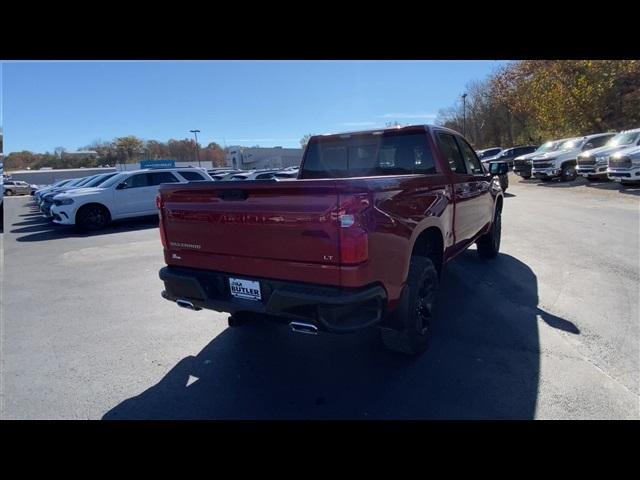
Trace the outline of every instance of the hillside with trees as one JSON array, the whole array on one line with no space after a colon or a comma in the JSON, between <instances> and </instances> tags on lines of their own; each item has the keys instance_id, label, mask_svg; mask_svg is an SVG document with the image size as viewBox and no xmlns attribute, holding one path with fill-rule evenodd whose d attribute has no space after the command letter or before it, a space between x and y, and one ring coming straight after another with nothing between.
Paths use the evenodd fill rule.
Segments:
<instances>
[{"instance_id":1,"label":"hillside with trees","mask_svg":"<svg viewBox=\"0 0 640 480\"><path fill-rule=\"evenodd\" d=\"M54 152L36 153L27 151L13 152L5 157L5 170L38 169L43 167L60 168L72 168L106 166L115 166L119 164L135 163L141 160L168 159L178 161L197 162L195 140L176 140L172 139L167 142L162 142L154 140L143 140L134 136L126 136L117 138L109 142L96 141L88 145L82 146L77 150L87 150L97 152L97 156L89 157L65 156L65 149L61 147L55 147ZM201 161L209 161L216 166L223 166L225 162L225 150L216 143L212 142L206 146L199 146L199 156Z\"/></svg>"},{"instance_id":2,"label":"hillside with trees","mask_svg":"<svg viewBox=\"0 0 640 480\"><path fill-rule=\"evenodd\" d=\"M640 127L640 60L585 60L551 61L527 60L510 63L483 81L472 81L466 87L466 122L461 98L452 107L440 110L436 123L463 132L463 122L466 126L466 136L476 149L498 146L508 147L514 145L531 143L540 144L546 140Z\"/></svg>"}]
</instances>

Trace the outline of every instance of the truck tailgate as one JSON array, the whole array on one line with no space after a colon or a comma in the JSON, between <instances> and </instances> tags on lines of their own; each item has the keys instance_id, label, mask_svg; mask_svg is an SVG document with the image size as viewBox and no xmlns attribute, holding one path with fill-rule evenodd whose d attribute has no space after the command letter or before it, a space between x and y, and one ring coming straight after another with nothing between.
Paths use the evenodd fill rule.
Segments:
<instances>
[{"instance_id":1,"label":"truck tailgate","mask_svg":"<svg viewBox=\"0 0 640 480\"><path fill-rule=\"evenodd\" d=\"M181 251L194 263L207 257L227 256L244 257L249 261L256 259L334 265L339 263L339 233L335 214L338 200L338 196L333 180L305 180L292 182L254 181L196 183L185 185L163 185L160 189L160 201L162 205L162 228L167 251L176 252L178 259ZM216 267L207 261L207 268ZM172 263L186 266L184 262ZM188 265L197 268L201 265Z\"/></svg>"}]
</instances>

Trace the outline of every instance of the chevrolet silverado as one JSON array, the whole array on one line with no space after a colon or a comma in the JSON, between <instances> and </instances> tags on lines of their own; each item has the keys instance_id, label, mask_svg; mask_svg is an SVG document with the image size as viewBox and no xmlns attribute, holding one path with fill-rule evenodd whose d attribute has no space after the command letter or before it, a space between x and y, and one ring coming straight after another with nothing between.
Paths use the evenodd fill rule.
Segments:
<instances>
[{"instance_id":1,"label":"chevrolet silverado","mask_svg":"<svg viewBox=\"0 0 640 480\"><path fill-rule=\"evenodd\" d=\"M164 286L163 297L191 310L209 309L230 313L229 325L239 325L248 312L286 321L294 331L306 333L328 332L343 333L374 326L380 327L382 341L390 349L413 355L425 349L431 332L434 303L443 266L474 243L481 258L496 258L500 245L503 196L497 176L507 172L507 163L493 164L489 173L467 141L459 133L439 126L411 126L351 133L314 136L308 142L296 181L271 180L212 182L161 185L157 201L165 263L159 274Z\"/></svg>"}]
</instances>

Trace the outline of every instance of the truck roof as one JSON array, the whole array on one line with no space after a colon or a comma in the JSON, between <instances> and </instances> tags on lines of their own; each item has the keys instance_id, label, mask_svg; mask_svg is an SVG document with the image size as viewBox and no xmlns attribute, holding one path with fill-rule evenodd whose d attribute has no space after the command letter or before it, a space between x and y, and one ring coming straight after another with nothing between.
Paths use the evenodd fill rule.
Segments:
<instances>
[{"instance_id":1,"label":"truck roof","mask_svg":"<svg viewBox=\"0 0 640 480\"><path fill-rule=\"evenodd\" d=\"M423 131L427 131L432 128L436 128L457 134L460 133L445 127L426 124L422 124L418 125L414 125L390 127L363 130L332 133L314 135L310 138L329 138L356 135L362 135L381 134L385 132L410 131L416 132Z\"/></svg>"}]
</instances>

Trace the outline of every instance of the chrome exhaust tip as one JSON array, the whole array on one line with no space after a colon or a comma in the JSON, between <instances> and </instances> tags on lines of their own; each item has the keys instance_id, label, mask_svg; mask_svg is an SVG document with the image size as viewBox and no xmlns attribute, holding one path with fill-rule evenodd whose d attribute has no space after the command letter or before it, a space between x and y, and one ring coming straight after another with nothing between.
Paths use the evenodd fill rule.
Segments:
<instances>
[{"instance_id":1,"label":"chrome exhaust tip","mask_svg":"<svg viewBox=\"0 0 640 480\"><path fill-rule=\"evenodd\" d=\"M198 311L202 309L201 308L194 306L192 302L183 299L180 299L176 300L177 305L183 308L189 309L194 311Z\"/></svg>"},{"instance_id":2,"label":"chrome exhaust tip","mask_svg":"<svg viewBox=\"0 0 640 480\"><path fill-rule=\"evenodd\" d=\"M289 323L289 325L292 331L298 333L302 333L306 334L317 335L319 329L314 325L309 323L297 322L294 321Z\"/></svg>"}]
</instances>

